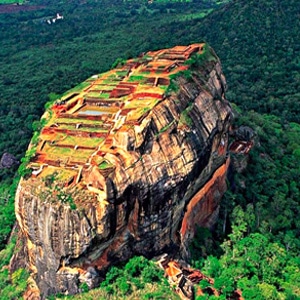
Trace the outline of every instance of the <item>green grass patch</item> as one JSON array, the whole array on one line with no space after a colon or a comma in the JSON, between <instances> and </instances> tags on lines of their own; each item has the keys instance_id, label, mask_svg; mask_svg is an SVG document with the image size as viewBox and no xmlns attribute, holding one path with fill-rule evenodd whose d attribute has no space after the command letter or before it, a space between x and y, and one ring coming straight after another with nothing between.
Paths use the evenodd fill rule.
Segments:
<instances>
[{"instance_id":1,"label":"green grass patch","mask_svg":"<svg viewBox=\"0 0 300 300\"><path fill-rule=\"evenodd\" d=\"M116 84L120 81L119 80L116 76L111 77L111 76L101 82L104 84Z\"/></svg>"},{"instance_id":2,"label":"green grass patch","mask_svg":"<svg viewBox=\"0 0 300 300\"><path fill-rule=\"evenodd\" d=\"M110 93L101 93L100 96L100 98L107 99L110 97Z\"/></svg>"},{"instance_id":3,"label":"green grass patch","mask_svg":"<svg viewBox=\"0 0 300 300\"><path fill-rule=\"evenodd\" d=\"M145 77L141 75L133 75L129 77L128 81L131 82L140 82L145 80Z\"/></svg>"},{"instance_id":4,"label":"green grass patch","mask_svg":"<svg viewBox=\"0 0 300 300\"><path fill-rule=\"evenodd\" d=\"M116 86L116 84L110 85L112 84L107 85L109 84L105 84L103 85L97 85L93 86L92 90L99 91L99 92L103 90L108 91L112 91Z\"/></svg>"},{"instance_id":5,"label":"green grass patch","mask_svg":"<svg viewBox=\"0 0 300 300\"><path fill-rule=\"evenodd\" d=\"M163 90L165 93L168 89L169 85L159 85L159 88Z\"/></svg>"},{"instance_id":6,"label":"green grass patch","mask_svg":"<svg viewBox=\"0 0 300 300\"><path fill-rule=\"evenodd\" d=\"M97 137L91 138L86 138L71 136L67 136L61 143L61 144L72 145L76 146L77 145L79 146L94 147L98 146L104 139L105 138L95 138Z\"/></svg>"},{"instance_id":7,"label":"green grass patch","mask_svg":"<svg viewBox=\"0 0 300 300\"><path fill-rule=\"evenodd\" d=\"M72 156L72 155L74 151L74 149L70 148L54 147L49 147L52 149L48 151L52 153L51 154L61 155L68 156Z\"/></svg>"},{"instance_id":8,"label":"green grass patch","mask_svg":"<svg viewBox=\"0 0 300 300\"><path fill-rule=\"evenodd\" d=\"M91 156L94 151L95 150L85 150L79 149L81 150L75 150L74 148L64 147L57 147L49 145L46 145L43 150L47 153L47 158L57 160L55 159L59 159L63 160L71 158L71 160L80 161L84 163Z\"/></svg>"},{"instance_id":9,"label":"green grass patch","mask_svg":"<svg viewBox=\"0 0 300 300\"><path fill-rule=\"evenodd\" d=\"M100 98L100 92L90 92L86 95L89 97L96 98Z\"/></svg>"},{"instance_id":10,"label":"green grass patch","mask_svg":"<svg viewBox=\"0 0 300 300\"><path fill-rule=\"evenodd\" d=\"M126 76L127 75L127 71L116 71L116 75L121 76Z\"/></svg>"},{"instance_id":11,"label":"green grass patch","mask_svg":"<svg viewBox=\"0 0 300 300\"><path fill-rule=\"evenodd\" d=\"M112 167L113 165L109 162L105 160L103 160L98 166L100 170L102 170Z\"/></svg>"}]
</instances>

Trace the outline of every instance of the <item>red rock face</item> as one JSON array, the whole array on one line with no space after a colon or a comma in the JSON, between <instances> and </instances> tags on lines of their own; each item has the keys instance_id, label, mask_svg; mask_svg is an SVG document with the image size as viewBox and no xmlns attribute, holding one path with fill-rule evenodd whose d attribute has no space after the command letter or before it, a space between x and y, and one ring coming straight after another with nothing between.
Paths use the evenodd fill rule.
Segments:
<instances>
[{"instance_id":1,"label":"red rock face","mask_svg":"<svg viewBox=\"0 0 300 300\"><path fill-rule=\"evenodd\" d=\"M218 168L213 174L211 178L205 184L193 197L189 202L187 206L186 211L183 218L181 227L180 232L182 241L189 240L194 236L197 225L203 227L208 227L213 224L211 224L212 217L217 210L222 196L226 190L226 177L227 171L229 164L229 157L225 163Z\"/></svg>"},{"instance_id":2,"label":"red rock face","mask_svg":"<svg viewBox=\"0 0 300 300\"><path fill-rule=\"evenodd\" d=\"M135 255L154 256L168 251L186 258L188 243L193 236L196 225L211 226L217 215L219 203L226 188L225 179L229 160L227 156L228 133L231 117L231 108L225 97L226 82L221 70L220 62L212 50L203 44L188 46L180 46L149 53L137 63L130 59L123 68L93 77L84 84L84 90L67 96L56 103L46 126L42 131L36 153L29 166L34 170L32 176L21 180L16 197L16 213L27 255L27 260L35 292L39 288L42 297L56 293L78 293L80 284L85 282L91 287L97 286L99 279L98 272L117 262L126 260ZM55 110L56 105L65 105L66 112ZM184 62L198 52L188 63ZM172 89L164 85L171 83Z\"/></svg>"}]
</instances>

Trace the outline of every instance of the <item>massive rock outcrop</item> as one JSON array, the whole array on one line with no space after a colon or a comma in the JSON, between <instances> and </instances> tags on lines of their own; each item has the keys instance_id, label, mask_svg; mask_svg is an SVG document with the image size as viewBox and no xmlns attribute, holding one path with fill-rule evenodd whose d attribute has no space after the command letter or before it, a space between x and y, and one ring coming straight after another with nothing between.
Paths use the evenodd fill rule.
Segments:
<instances>
[{"instance_id":1,"label":"massive rock outcrop","mask_svg":"<svg viewBox=\"0 0 300 300\"><path fill-rule=\"evenodd\" d=\"M53 104L42 118L43 128L39 136L34 138L29 151L31 155L28 167L32 172L20 181L16 197L16 213L24 244L28 267L31 272L31 282L42 298L53 293L78 293L80 283L86 282L91 288L97 285L99 272L115 262L127 259L134 255L139 254L149 257L168 251L186 258L188 242L193 236L196 225L211 226L216 219L220 200L226 188L225 179L229 160L227 156L228 132L231 116L231 109L224 95L226 84L217 55L205 44L195 44L188 46L179 46L145 54L139 58L120 63L117 68L101 75L94 76L67 93Z\"/></svg>"}]
</instances>

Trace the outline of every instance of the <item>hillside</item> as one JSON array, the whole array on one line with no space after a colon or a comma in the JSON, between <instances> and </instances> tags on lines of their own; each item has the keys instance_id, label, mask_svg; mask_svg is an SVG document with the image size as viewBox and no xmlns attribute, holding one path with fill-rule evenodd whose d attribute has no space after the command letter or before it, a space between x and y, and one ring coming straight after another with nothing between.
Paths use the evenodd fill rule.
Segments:
<instances>
[{"instance_id":1,"label":"hillside","mask_svg":"<svg viewBox=\"0 0 300 300\"><path fill-rule=\"evenodd\" d=\"M228 97L246 111L253 110L257 112L273 114L286 121L300 122L300 107L299 80L300 62L299 58L300 48L300 21L299 16L300 2L296 0L288 1L266 1L235 1L210 15L197 30L198 34L209 42L215 48L223 63L229 86Z\"/></svg>"}]
</instances>

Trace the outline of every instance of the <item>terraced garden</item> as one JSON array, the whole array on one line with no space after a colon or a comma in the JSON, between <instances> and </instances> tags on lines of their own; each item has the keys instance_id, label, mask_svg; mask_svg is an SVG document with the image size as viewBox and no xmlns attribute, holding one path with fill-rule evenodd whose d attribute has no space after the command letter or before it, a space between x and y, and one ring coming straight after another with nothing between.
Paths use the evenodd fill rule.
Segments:
<instances>
[{"instance_id":1,"label":"terraced garden","mask_svg":"<svg viewBox=\"0 0 300 300\"><path fill-rule=\"evenodd\" d=\"M117 143L119 138L114 134L128 131L133 126L139 126L144 118L165 98L165 94L173 76L189 67L184 63L195 53L203 53L203 44L195 44L188 46L177 46L173 48L150 52L137 59L131 59L119 65L114 69L105 73L93 76L65 93L53 103L43 117L47 122L40 134L35 153L28 167L33 170L32 176L43 178L55 173L62 181L65 186L77 185L81 171L96 167L104 177L114 170L114 163L107 159L107 153L117 155L126 161L126 149ZM91 183L85 182L87 188L91 190Z\"/></svg>"}]
</instances>

